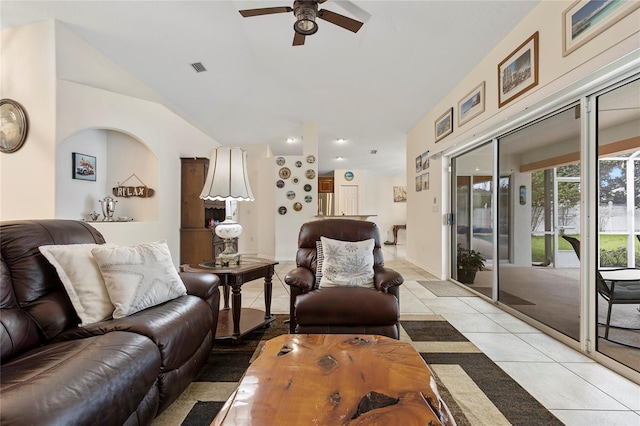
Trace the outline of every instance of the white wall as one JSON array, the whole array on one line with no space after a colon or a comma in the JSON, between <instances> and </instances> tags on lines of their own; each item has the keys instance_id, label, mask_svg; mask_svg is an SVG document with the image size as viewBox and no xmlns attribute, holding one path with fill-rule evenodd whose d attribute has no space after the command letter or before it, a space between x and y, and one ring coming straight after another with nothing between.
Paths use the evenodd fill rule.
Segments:
<instances>
[{"instance_id":1,"label":"white wall","mask_svg":"<svg viewBox=\"0 0 640 426\"><path fill-rule=\"evenodd\" d=\"M640 49L640 9L634 12L566 57L562 57L562 13L571 5L573 1L541 1L519 25L501 42L429 112L412 128L407 137L407 171L415 170L415 157L427 150L436 157L445 150L457 149L474 140L475 135L498 128L524 112L531 106L562 90L569 85L587 77L611 62ZM440 172L430 174L430 183L437 200L438 212L433 212L433 196L424 197L422 192L416 192L414 183L415 173L407 173L408 206L407 211L407 227L421 231L408 233L407 248L407 259L442 278L447 277L447 257L449 241L449 229L444 222L444 216L450 209L441 200L447 200L449 188L448 164L443 164L442 158L431 158L431 168ZM498 108L498 90L497 65L537 30L539 34L539 85L502 108ZM454 124L453 133L436 144L434 140L434 121L449 108L454 107L454 123L457 123L457 102L484 80L486 87L485 111L459 128ZM425 236L429 236L429 245L424 244Z\"/></svg>"},{"instance_id":2,"label":"white wall","mask_svg":"<svg viewBox=\"0 0 640 426\"><path fill-rule=\"evenodd\" d=\"M55 139L55 65L54 26L52 22L42 22L37 24L1 31L0 36L0 49L1 57L0 98L10 98L22 104L26 111L29 121L29 128L26 142L20 150L12 154L0 153L0 220L11 220L27 218L50 218L55 216L55 165L54 161L56 148Z\"/></svg>"},{"instance_id":3,"label":"white wall","mask_svg":"<svg viewBox=\"0 0 640 426\"><path fill-rule=\"evenodd\" d=\"M365 176L361 192L362 196L362 211L366 214L372 212L377 215L368 219L368 220L376 223L379 229L382 241L393 241L393 234L392 230L394 225L406 225L406 214L407 202L393 202L393 186L405 186L406 182L405 176L387 177L369 177ZM406 240L406 231L400 230L398 233L398 244L404 244Z\"/></svg>"},{"instance_id":4,"label":"white wall","mask_svg":"<svg viewBox=\"0 0 640 426\"><path fill-rule=\"evenodd\" d=\"M2 32L2 97L10 97L24 104L33 124L24 148L14 154L1 154L2 200L0 210L2 220L56 217L56 180L61 166L60 177L69 171L68 165L59 165L55 162L57 145L81 144L78 138L87 130L104 129L117 131L143 143L158 160L159 176L153 201L156 219L129 223L95 224L108 241L120 244L130 244L166 238L175 261L179 259L180 194L180 157L195 156L208 156L210 149L219 143L165 107L153 101L124 95L100 87L120 86L107 80L123 78L122 71L59 23L44 22ZM53 58L57 47L69 61L69 52L73 50L74 65L81 66L87 74L95 71L90 86L56 78ZM126 165L126 168L136 168L127 160L128 153L115 149L107 153L108 163ZM116 167L112 173L118 175L106 183L108 190L118 179L125 179L129 175ZM87 197L85 193L74 217L80 218ZM71 188L59 197L64 200L73 197ZM121 146L123 142L116 137L113 145ZM55 29L59 29L60 39L56 40ZM134 83L127 77L125 87ZM112 73L104 67L113 66Z\"/></svg>"}]
</instances>

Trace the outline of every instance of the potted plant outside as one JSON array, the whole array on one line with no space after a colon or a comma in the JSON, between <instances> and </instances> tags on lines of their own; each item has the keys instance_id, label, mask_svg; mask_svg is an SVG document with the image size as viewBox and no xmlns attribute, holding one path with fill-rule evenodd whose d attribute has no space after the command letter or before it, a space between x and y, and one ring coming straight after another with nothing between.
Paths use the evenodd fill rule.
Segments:
<instances>
[{"instance_id":1,"label":"potted plant outside","mask_svg":"<svg viewBox=\"0 0 640 426\"><path fill-rule=\"evenodd\" d=\"M458 243L457 250L457 280L466 284L473 284L477 270L483 271L485 265L485 259L478 251L465 249Z\"/></svg>"}]
</instances>

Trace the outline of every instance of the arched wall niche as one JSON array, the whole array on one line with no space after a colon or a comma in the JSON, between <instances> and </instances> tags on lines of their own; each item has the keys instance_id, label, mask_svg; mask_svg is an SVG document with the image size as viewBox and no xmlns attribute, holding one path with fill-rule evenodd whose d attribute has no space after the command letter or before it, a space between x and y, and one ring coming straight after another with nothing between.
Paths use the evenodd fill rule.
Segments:
<instances>
[{"instance_id":1,"label":"arched wall niche","mask_svg":"<svg viewBox=\"0 0 640 426\"><path fill-rule=\"evenodd\" d=\"M153 222L159 220L159 208L158 185L160 181L159 170L159 159L146 143L128 132L111 128L89 128L77 132L58 142L56 149L56 218L90 220L90 214L94 211L101 214L99 221L103 219L100 200L110 194L116 201L114 219L127 217L127 221L140 222ZM96 157L96 181L73 179L73 169L72 156L73 152ZM148 198L132 197L115 197L112 189L120 184L126 186L146 186L155 190L154 196Z\"/></svg>"}]
</instances>

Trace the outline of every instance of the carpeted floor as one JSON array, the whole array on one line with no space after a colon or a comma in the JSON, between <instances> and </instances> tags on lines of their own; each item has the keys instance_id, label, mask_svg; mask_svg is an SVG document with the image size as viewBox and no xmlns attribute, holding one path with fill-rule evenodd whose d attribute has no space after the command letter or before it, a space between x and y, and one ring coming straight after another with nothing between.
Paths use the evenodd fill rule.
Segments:
<instances>
[{"instance_id":1,"label":"carpeted floor","mask_svg":"<svg viewBox=\"0 0 640 426\"><path fill-rule=\"evenodd\" d=\"M484 424L499 425L561 425L562 423L505 373L442 317L434 315L407 315L402 317L402 340L410 341L435 373L441 395L449 407L458 425ZM263 342L288 331L288 324L283 323L287 315L276 315L277 319L269 328L256 331L244 337L238 345L227 341L217 341L206 365L196 381L159 417L154 421L153 426L172 426L181 425L190 426L209 425L253 359L258 355Z\"/></svg>"}]
</instances>

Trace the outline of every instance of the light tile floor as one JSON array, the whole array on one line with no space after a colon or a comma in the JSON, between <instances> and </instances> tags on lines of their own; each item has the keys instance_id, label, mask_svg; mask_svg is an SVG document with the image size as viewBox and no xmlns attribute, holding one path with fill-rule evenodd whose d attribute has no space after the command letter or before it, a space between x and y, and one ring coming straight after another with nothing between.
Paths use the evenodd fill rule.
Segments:
<instances>
[{"instance_id":1,"label":"light tile floor","mask_svg":"<svg viewBox=\"0 0 640 426\"><path fill-rule=\"evenodd\" d=\"M401 273L405 280L401 288L400 300L401 314L440 314L565 424L578 426L600 425L640 426L640 386L601 365L478 297L439 297L420 285L416 280L438 280L434 276L404 260L404 246L384 246L385 264ZM289 314L289 287L283 282L287 272L295 267L295 262L281 262L276 266L273 281L272 313ZM242 306L264 309L263 280L255 280L242 286Z\"/></svg>"}]
</instances>

